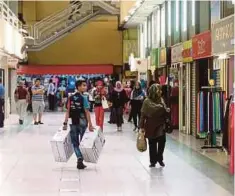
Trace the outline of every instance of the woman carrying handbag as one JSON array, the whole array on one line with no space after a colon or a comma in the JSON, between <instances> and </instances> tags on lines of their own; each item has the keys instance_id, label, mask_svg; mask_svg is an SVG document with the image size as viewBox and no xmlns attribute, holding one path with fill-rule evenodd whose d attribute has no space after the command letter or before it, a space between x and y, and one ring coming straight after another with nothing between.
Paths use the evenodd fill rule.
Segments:
<instances>
[{"instance_id":1,"label":"woman carrying handbag","mask_svg":"<svg viewBox=\"0 0 235 196\"><path fill-rule=\"evenodd\" d=\"M168 115L169 109L165 107L164 101L163 100L161 96L162 92L161 90L161 86L157 84L153 84L149 89L149 93L148 96L143 103L142 109L141 110L140 127L141 131L145 134L145 136L148 140L149 145L150 167L155 167L158 162L163 168L165 165L163 161L163 155L165 147L166 137L166 120Z\"/></svg>"}]
</instances>

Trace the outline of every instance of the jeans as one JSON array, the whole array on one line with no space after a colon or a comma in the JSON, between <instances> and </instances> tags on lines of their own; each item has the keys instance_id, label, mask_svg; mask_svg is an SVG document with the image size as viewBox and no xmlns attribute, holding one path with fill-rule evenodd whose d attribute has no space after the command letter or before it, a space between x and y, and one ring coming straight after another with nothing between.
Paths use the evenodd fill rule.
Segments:
<instances>
[{"instance_id":1,"label":"jeans","mask_svg":"<svg viewBox=\"0 0 235 196\"><path fill-rule=\"evenodd\" d=\"M149 139L149 147L150 163L152 164L156 164L158 162L162 162L163 160L163 155L165 147L166 139L166 135L164 135L153 139Z\"/></svg>"},{"instance_id":2,"label":"jeans","mask_svg":"<svg viewBox=\"0 0 235 196\"><path fill-rule=\"evenodd\" d=\"M87 128L87 123L86 119L80 119L80 123L79 125L75 125L71 124L70 127L70 133L71 139L74 149L77 159L82 159L82 155L80 150L79 147L80 142L82 139L85 132Z\"/></svg>"}]
</instances>

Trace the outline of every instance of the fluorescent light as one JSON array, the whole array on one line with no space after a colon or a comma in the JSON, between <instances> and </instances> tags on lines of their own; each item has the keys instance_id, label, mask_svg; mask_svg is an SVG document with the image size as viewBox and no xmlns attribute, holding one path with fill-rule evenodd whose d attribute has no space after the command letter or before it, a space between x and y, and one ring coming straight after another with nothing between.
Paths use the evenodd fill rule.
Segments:
<instances>
[{"instance_id":1,"label":"fluorescent light","mask_svg":"<svg viewBox=\"0 0 235 196\"><path fill-rule=\"evenodd\" d=\"M171 0L168 0L168 35L171 36Z\"/></svg>"},{"instance_id":2,"label":"fluorescent light","mask_svg":"<svg viewBox=\"0 0 235 196\"><path fill-rule=\"evenodd\" d=\"M184 32L187 31L187 0L184 0L183 3L183 30Z\"/></svg>"},{"instance_id":3,"label":"fluorescent light","mask_svg":"<svg viewBox=\"0 0 235 196\"><path fill-rule=\"evenodd\" d=\"M179 29L179 0L176 0L176 30L178 33Z\"/></svg>"},{"instance_id":4,"label":"fluorescent light","mask_svg":"<svg viewBox=\"0 0 235 196\"><path fill-rule=\"evenodd\" d=\"M162 6L161 11L161 43L164 43L165 41L165 6ZM165 44L161 44L162 47L162 45L165 46Z\"/></svg>"},{"instance_id":5,"label":"fluorescent light","mask_svg":"<svg viewBox=\"0 0 235 196\"><path fill-rule=\"evenodd\" d=\"M192 26L195 26L195 0L192 0Z\"/></svg>"}]
</instances>

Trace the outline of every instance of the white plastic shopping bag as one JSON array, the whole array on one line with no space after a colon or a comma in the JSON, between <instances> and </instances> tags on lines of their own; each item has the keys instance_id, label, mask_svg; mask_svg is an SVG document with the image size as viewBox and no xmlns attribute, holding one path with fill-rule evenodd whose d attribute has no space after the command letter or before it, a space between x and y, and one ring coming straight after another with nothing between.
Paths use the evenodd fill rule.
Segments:
<instances>
[{"instance_id":1,"label":"white plastic shopping bag","mask_svg":"<svg viewBox=\"0 0 235 196\"><path fill-rule=\"evenodd\" d=\"M102 105L103 109L108 109L109 107L108 103L106 98L104 98L106 97L102 98Z\"/></svg>"}]
</instances>

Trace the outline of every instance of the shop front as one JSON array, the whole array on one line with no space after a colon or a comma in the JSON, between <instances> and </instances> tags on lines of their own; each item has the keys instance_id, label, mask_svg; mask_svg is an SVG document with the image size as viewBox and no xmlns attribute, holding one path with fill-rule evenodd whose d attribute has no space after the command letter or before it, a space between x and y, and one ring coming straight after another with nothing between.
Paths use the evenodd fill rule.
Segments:
<instances>
[{"instance_id":1,"label":"shop front","mask_svg":"<svg viewBox=\"0 0 235 196\"><path fill-rule=\"evenodd\" d=\"M185 83L185 79L183 76L183 62L182 53L183 47L182 42L171 47L171 65L169 69L169 78L168 76L169 83L171 87L171 93L170 98L172 114L172 123L175 128L179 128L179 130L184 132L185 128L184 123L181 122L186 122L184 118L183 120L184 113L183 115L183 106L185 97L183 96L184 94L183 92ZM182 123L181 125L180 122Z\"/></svg>"},{"instance_id":2,"label":"shop front","mask_svg":"<svg viewBox=\"0 0 235 196\"><path fill-rule=\"evenodd\" d=\"M223 141L222 145L225 150L231 155L234 151L234 146L231 145L234 144L234 127L231 126L234 125L234 118L229 117L234 115L234 108L233 104L234 96L234 91L233 87L234 81L234 14L228 17L213 23L212 28L212 42L213 66L213 72L218 72L216 79L215 77L216 82L221 88L225 93L226 97L226 101L225 114L223 130L222 129L223 137ZM230 164L230 172L233 173L234 171L234 164ZM231 160L235 157L231 156Z\"/></svg>"},{"instance_id":3,"label":"shop front","mask_svg":"<svg viewBox=\"0 0 235 196\"><path fill-rule=\"evenodd\" d=\"M222 149L222 135L221 135L224 119L223 113L225 100L224 101L225 93L221 87L216 85L212 77L213 73L212 48L211 31L207 31L200 34L193 37L192 41L193 49L193 58L196 62L197 70L196 72L198 73L196 82L197 88L197 136L200 138L204 138L205 142L201 149L215 148Z\"/></svg>"},{"instance_id":4,"label":"shop front","mask_svg":"<svg viewBox=\"0 0 235 196\"><path fill-rule=\"evenodd\" d=\"M181 128L180 130L184 132L186 134L195 134L196 127L194 126L196 123L195 117L196 115L196 90L195 79L196 81L195 74L195 64L193 64L192 53L192 40L187 40L189 41L183 42L182 58L183 56L183 65L180 69L180 76L182 79L182 87L180 84L180 89L182 89L182 100L180 97L180 111L182 115L182 117L180 117L180 123L179 123Z\"/></svg>"}]
</instances>

